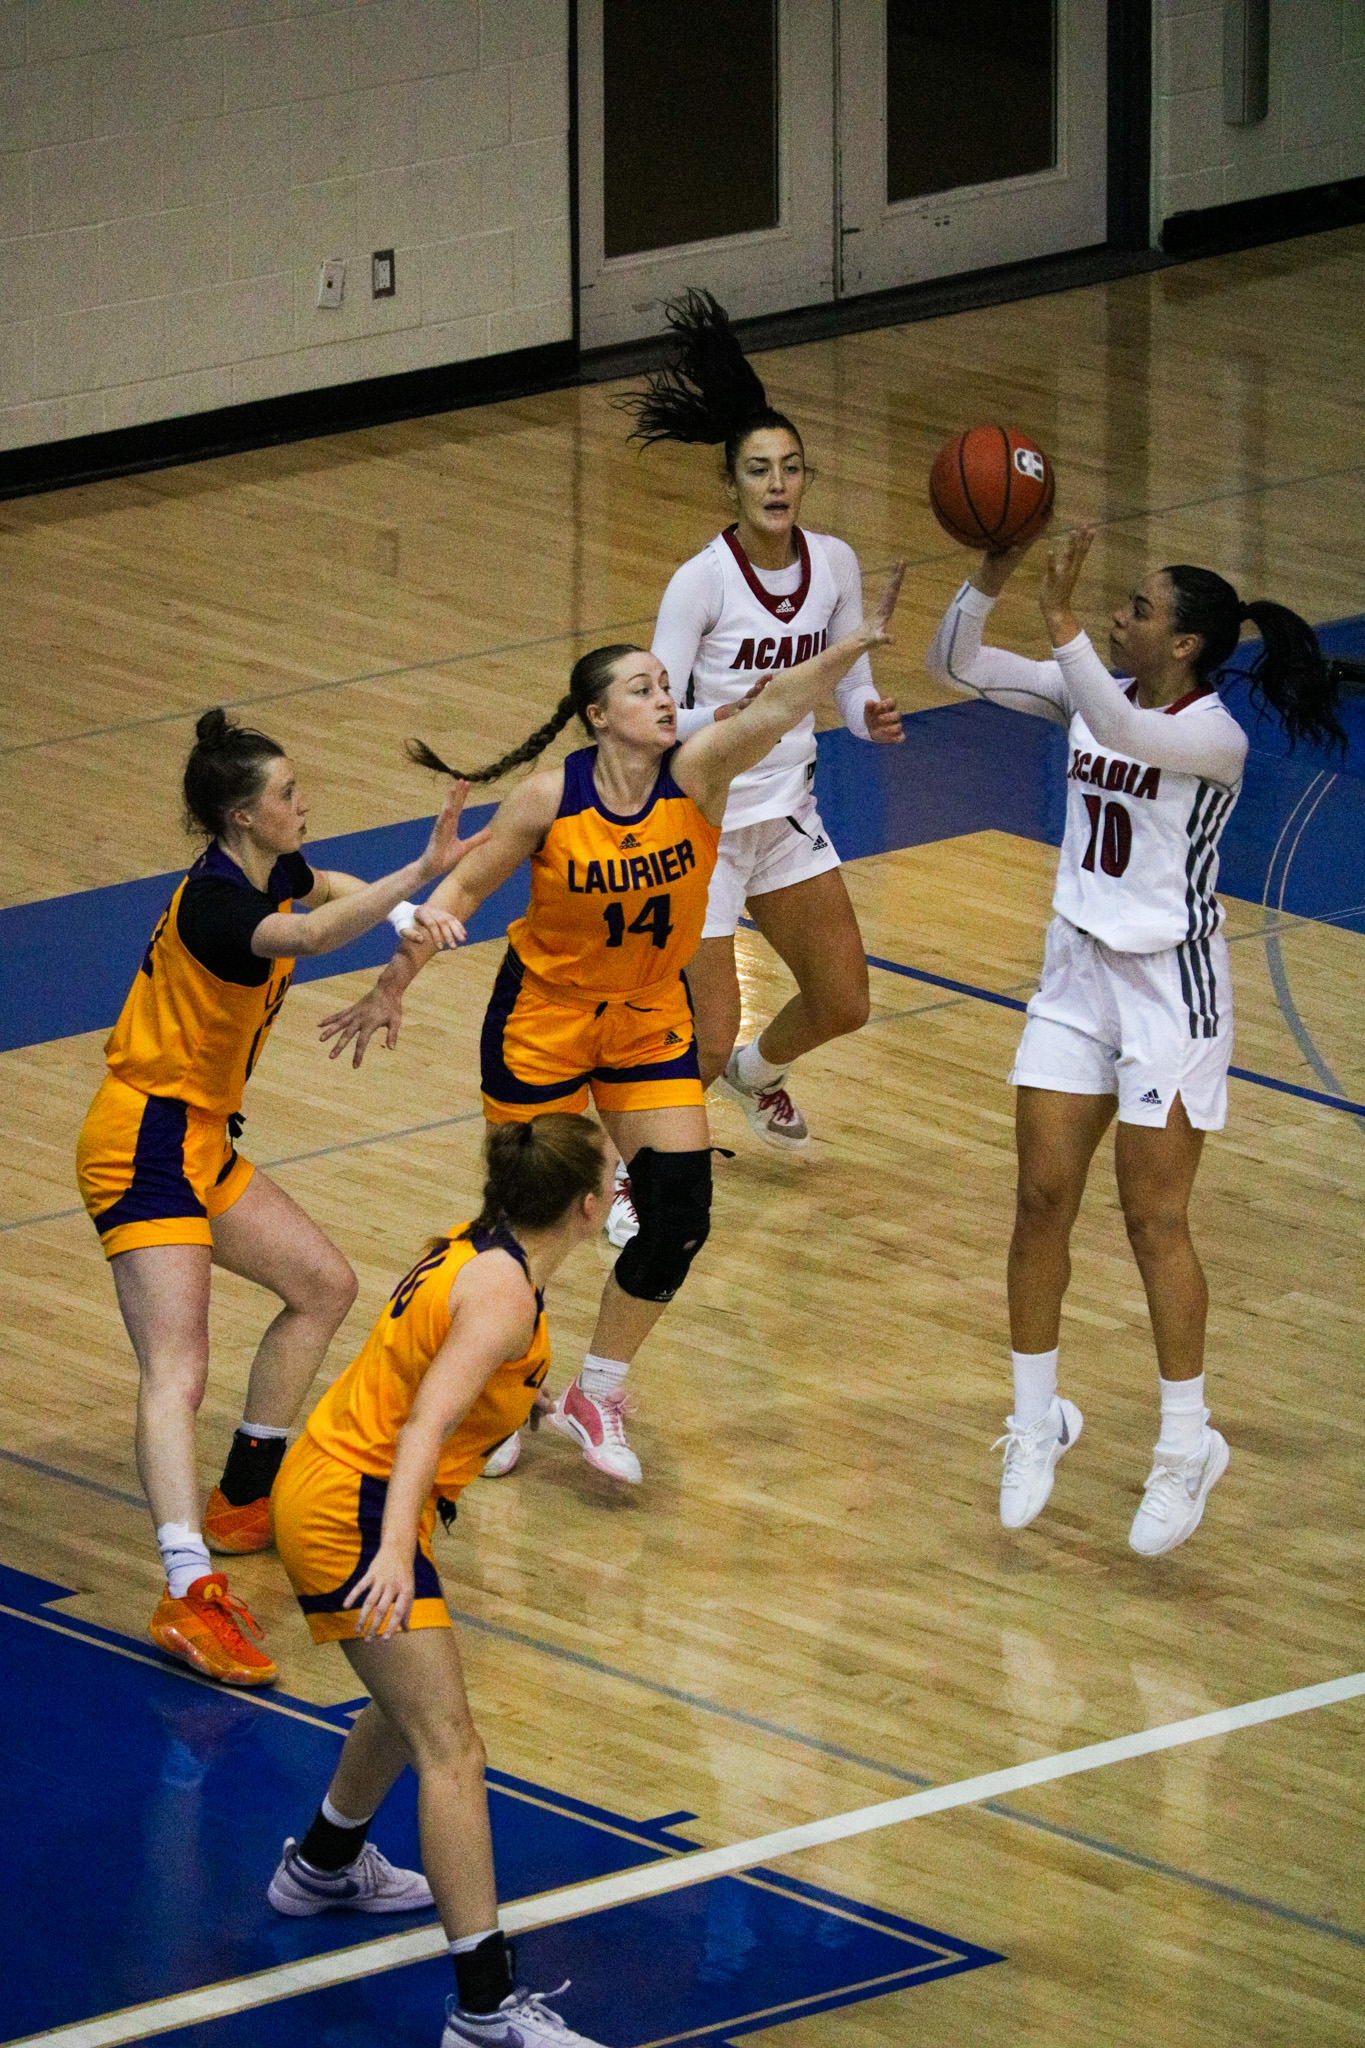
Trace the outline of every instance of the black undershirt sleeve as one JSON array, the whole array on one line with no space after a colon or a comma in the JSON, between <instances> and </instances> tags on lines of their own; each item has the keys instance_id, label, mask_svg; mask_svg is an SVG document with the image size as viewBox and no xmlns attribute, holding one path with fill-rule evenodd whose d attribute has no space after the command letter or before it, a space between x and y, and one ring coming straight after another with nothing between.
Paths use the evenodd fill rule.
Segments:
<instances>
[{"instance_id":1,"label":"black undershirt sleeve","mask_svg":"<svg viewBox=\"0 0 1365 2048\"><path fill-rule=\"evenodd\" d=\"M280 902L307 896L315 886L314 874L300 854L282 857L271 874L269 894L217 875L192 875L182 894L177 921L178 936L195 959L219 980L246 987L262 987L270 977L275 962L251 952L251 939L258 925L276 911Z\"/></svg>"}]
</instances>

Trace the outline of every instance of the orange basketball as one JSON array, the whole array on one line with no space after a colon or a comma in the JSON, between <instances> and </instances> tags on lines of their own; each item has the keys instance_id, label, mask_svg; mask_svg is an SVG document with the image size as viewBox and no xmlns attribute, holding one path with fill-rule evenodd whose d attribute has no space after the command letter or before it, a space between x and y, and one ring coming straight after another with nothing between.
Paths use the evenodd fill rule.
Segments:
<instances>
[{"instance_id":1,"label":"orange basketball","mask_svg":"<svg viewBox=\"0 0 1365 2048\"><path fill-rule=\"evenodd\" d=\"M1043 529L1053 505L1055 478L1051 462L1036 444L1015 430L997 425L980 425L960 434L937 451L930 474L930 502L938 523L953 539L974 548L996 551L1031 540Z\"/></svg>"}]
</instances>

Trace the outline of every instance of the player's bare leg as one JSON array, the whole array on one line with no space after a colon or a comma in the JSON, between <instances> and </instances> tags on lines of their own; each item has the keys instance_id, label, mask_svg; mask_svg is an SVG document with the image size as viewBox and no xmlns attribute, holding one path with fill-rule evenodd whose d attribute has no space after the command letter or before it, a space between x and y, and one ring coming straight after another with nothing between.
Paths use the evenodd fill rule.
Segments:
<instances>
[{"instance_id":1,"label":"player's bare leg","mask_svg":"<svg viewBox=\"0 0 1365 2048\"><path fill-rule=\"evenodd\" d=\"M728 1062L724 1079L739 1097L754 1133L781 1149L802 1151L808 1142L808 1128L783 1084L788 1067L805 1052L863 1027L870 1008L867 966L861 934L841 871L836 868L798 883L749 898L746 906L756 925L795 978L798 990L752 1043L741 1048Z\"/></svg>"},{"instance_id":2,"label":"player's bare leg","mask_svg":"<svg viewBox=\"0 0 1365 2048\"><path fill-rule=\"evenodd\" d=\"M587 1462L612 1477L636 1484L642 1477L638 1459L626 1441L624 1425L628 1410L624 1384L629 1366L669 1303L645 1298L622 1289L613 1272L606 1281L589 1350L578 1379L570 1384L546 1418L549 1425L579 1442ZM646 1148L658 1154L705 1155L711 1139L703 1105L632 1111L602 1111L603 1123L627 1166ZM651 1226L647 1210L633 1249L638 1249Z\"/></svg>"},{"instance_id":3,"label":"player's bare leg","mask_svg":"<svg viewBox=\"0 0 1365 2048\"><path fill-rule=\"evenodd\" d=\"M1000 1506L1002 1525L1020 1529L1037 1517L1050 1496L1056 1464L1082 1430L1081 1412L1056 1392L1061 1304L1071 1275L1069 1244L1093 1155L1116 1110L1116 1098L1020 1087L1016 1096L1016 1144L1018 1163L1015 1221L1007 1267L1014 1403L1006 1424Z\"/></svg>"},{"instance_id":4,"label":"player's bare leg","mask_svg":"<svg viewBox=\"0 0 1365 2048\"><path fill-rule=\"evenodd\" d=\"M1188 1208L1205 1135L1191 1126L1182 1101L1177 1095L1163 1129L1120 1124L1116 1142L1116 1172L1127 1232L1144 1283L1157 1351L1161 1405L1160 1432L1142 1502L1130 1531L1130 1544L1140 1555L1159 1555L1187 1539L1199 1524L1209 1491L1227 1468L1230 1454L1222 1434L1208 1426L1204 1376L1204 1347L1208 1302L1207 1284L1188 1227Z\"/></svg>"},{"instance_id":5,"label":"player's bare leg","mask_svg":"<svg viewBox=\"0 0 1365 2048\"><path fill-rule=\"evenodd\" d=\"M272 1682L278 1672L250 1638L261 1634L250 1615L228 1595L226 1580L214 1571L202 1536L195 1459L195 1419L206 1387L209 1355L208 1320L211 1255L207 1246L173 1245L138 1248L116 1255L110 1262L119 1303L140 1368L134 1452L166 1573L167 1590L148 1627L154 1643L202 1673L228 1684L253 1685Z\"/></svg>"},{"instance_id":6,"label":"player's bare leg","mask_svg":"<svg viewBox=\"0 0 1365 2048\"><path fill-rule=\"evenodd\" d=\"M287 1441L287 1431L301 1408L331 1340L354 1301L358 1283L347 1261L305 1211L259 1168L238 1200L212 1222L214 1263L273 1292L284 1303L260 1340L250 1373L243 1412L219 1485L211 1492L204 1522L211 1547L232 1553L263 1548L269 1543L268 1499Z\"/></svg>"}]
</instances>

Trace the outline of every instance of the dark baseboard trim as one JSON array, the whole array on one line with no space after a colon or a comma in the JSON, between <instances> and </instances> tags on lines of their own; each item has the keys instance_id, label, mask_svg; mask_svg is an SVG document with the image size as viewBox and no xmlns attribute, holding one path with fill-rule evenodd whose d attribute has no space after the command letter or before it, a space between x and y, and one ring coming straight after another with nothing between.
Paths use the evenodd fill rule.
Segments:
<instances>
[{"instance_id":1,"label":"dark baseboard trim","mask_svg":"<svg viewBox=\"0 0 1365 2048\"><path fill-rule=\"evenodd\" d=\"M1168 256L1182 260L1243 250L1365 221L1365 177L1203 209L1181 212L1167 218L1161 228L1161 247Z\"/></svg>"},{"instance_id":2,"label":"dark baseboard trim","mask_svg":"<svg viewBox=\"0 0 1365 2048\"><path fill-rule=\"evenodd\" d=\"M748 350L761 351L934 318L1113 281L1169 265L1171 259L1159 250L1118 250L1103 246L994 268L736 322L736 330ZM655 369L668 357L672 337L662 335L583 353L580 380L594 384Z\"/></svg>"},{"instance_id":3,"label":"dark baseboard trim","mask_svg":"<svg viewBox=\"0 0 1365 2048\"><path fill-rule=\"evenodd\" d=\"M262 447L362 429L562 387L577 381L577 350L567 341L416 371L383 376L0 454L0 500L188 463Z\"/></svg>"}]
</instances>

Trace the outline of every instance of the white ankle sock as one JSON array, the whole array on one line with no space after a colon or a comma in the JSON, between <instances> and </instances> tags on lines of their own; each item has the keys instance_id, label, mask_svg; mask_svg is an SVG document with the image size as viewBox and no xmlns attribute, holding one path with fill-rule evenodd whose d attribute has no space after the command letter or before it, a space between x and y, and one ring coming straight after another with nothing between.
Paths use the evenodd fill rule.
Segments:
<instances>
[{"instance_id":1,"label":"white ankle sock","mask_svg":"<svg viewBox=\"0 0 1365 2048\"><path fill-rule=\"evenodd\" d=\"M1050 1407L1056 1393L1059 1349L1055 1347L1049 1351L1037 1354L1011 1353L1014 1391L1014 1419L1019 1427L1025 1428L1042 1419Z\"/></svg>"},{"instance_id":2,"label":"white ankle sock","mask_svg":"<svg viewBox=\"0 0 1365 2048\"><path fill-rule=\"evenodd\" d=\"M290 1431L288 1426L260 1425L249 1421L244 1418L238 1426L241 1433L261 1441L288 1439Z\"/></svg>"},{"instance_id":3,"label":"white ankle sock","mask_svg":"<svg viewBox=\"0 0 1365 2048\"><path fill-rule=\"evenodd\" d=\"M785 1066L772 1064L759 1052L759 1040L755 1039L741 1048L735 1058L735 1074L744 1090L756 1094L773 1087L780 1081L787 1070Z\"/></svg>"},{"instance_id":4,"label":"white ankle sock","mask_svg":"<svg viewBox=\"0 0 1365 2048\"><path fill-rule=\"evenodd\" d=\"M353 1829L367 1825L373 1817L373 1812L364 1816L351 1817L343 1814L333 1805L329 1793L324 1796L321 1806L323 1817L333 1826L344 1829Z\"/></svg>"},{"instance_id":5,"label":"white ankle sock","mask_svg":"<svg viewBox=\"0 0 1365 2048\"><path fill-rule=\"evenodd\" d=\"M213 1568L208 1551L200 1531L187 1524L165 1523L156 1530L156 1539L160 1550L170 1595L174 1599L183 1598L193 1582L211 1572Z\"/></svg>"},{"instance_id":6,"label":"white ankle sock","mask_svg":"<svg viewBox=\"0 0 1365 2048\"><path fill-rule=\"evenodd\" d=\"M496 1926L477 1934L454 1938L448 1942L448 1951L453 1955L471 1953L498 1931Z\"/></svg>"},{"instance_id":7,"label":"white ankle sock","mask_svg":"<svg viewBox=\"0 0 1365 2048\"><path fill-rule=\"evenodd\" d=\"M1204 1401L1205 1380L1203 1373L1194 1379L1175 1381L1159 1378L1161 1401L1161 1428L1156 1450L1173 1455L1186 1456L1198 1451L1208 1413Z\"/></svg>"},{"instance_id":8,"label":"white ankle sock","mask_svg":"<svg viewBox=\"0 0 1365 2048\"><path fill-rule=\"evenodd\" d=\"M620 1389L629 1370L629 1363L603 1358L590 1353L586 1356L578 1379L583 1392L593 1399L600 1399Z\"/></svg>"}]
</instances>

